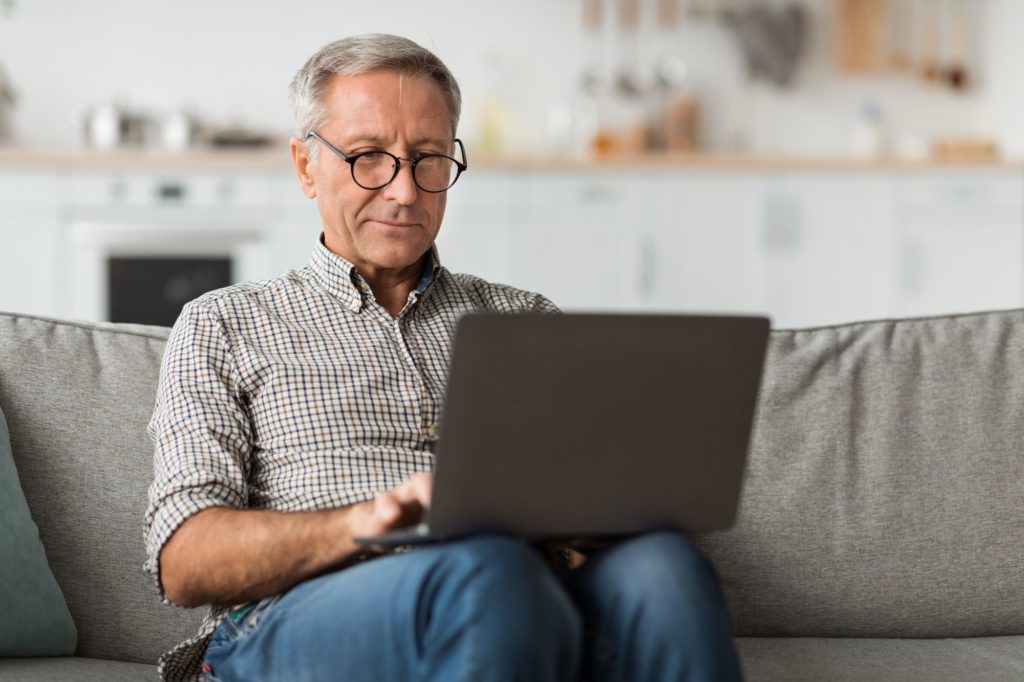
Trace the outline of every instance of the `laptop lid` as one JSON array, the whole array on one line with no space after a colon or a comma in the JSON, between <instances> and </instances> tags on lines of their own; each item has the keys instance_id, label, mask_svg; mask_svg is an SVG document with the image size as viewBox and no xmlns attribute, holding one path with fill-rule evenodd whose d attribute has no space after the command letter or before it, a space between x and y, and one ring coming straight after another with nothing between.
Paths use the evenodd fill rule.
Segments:
<instances>
[{"instance_id":1,"label":"laptop lid","mask_svg":"<svg viewBox=\"0 0 1024 682\"><path fill-rule=\"evenodd\" d=\"M769 331L769 321L763 317L591 314L469 314L458 323L436 461L433 497L427 520L432 536L449 537L477 531L509 532L529 538L582 538L620 535L669 526L701 532L730 526L735 517Z\"/></svg>"}]
</instances>

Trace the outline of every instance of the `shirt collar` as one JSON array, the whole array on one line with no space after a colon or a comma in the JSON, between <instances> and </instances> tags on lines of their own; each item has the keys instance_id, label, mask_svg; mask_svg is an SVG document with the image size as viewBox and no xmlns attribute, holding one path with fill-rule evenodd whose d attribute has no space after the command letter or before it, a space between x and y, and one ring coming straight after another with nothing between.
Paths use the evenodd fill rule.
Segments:
<instances>
[{"instance_id":1,"label":"shirt collar","mask_svg":"<svg viewBox=\"0 0 1024 682\"><path fill-rule=\"evenodd\" d=\"M436 278L441 267L437 248L435 243L430 249L426 255L427 258L422 277L415 290L416 294L422 294L427 288Z\"/></svg>"},{"instance_id":2,"label":"shirt collar","mask_svg":"<svg viewBox=\"0 0 1024 682\"><path fill-rule=\"evenodd\" d=\"M310 266L319 283L333 296L337 298L345 307L354 312L361 311L363 304L363 293L369 294L369 287L352 263L325 247L322 234L316 243L310 262ZM441 267L436 245L432 245L427 254L427 259L423 274L415 290L416 295L422 295L437 277Z\"/></svg>"}]
</instances>

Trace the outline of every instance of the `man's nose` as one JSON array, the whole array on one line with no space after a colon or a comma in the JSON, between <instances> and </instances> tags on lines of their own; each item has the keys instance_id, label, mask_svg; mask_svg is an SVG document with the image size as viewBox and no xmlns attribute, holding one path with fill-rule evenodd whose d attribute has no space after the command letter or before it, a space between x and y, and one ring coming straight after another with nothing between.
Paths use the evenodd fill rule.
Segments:
<instances>
[{"instance_id":1,"label":"man's nose","mask_svg":"<svg viewBox=\"0 0 1024 682\"><path fill-rule=\"evenodd\" d=\"M414 202L418 195L418 188L415 183L413 176L413 169L410 161L402 160L397 174L392 181L384 189L386 197L394 200L402 204L410 204Z\"/></svg>"}]
</instances>

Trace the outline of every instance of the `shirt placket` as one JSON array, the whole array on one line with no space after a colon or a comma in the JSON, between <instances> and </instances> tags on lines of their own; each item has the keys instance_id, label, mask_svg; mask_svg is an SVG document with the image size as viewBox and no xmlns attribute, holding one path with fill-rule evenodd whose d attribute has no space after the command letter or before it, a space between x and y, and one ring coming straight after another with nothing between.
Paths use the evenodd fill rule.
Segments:
<instances>
[{"instance_id":1,"label":"shirt placket","mask_svg":"<svg viewBox=\"0 0 1024 682\"><path fill-rule=\"evenodd\" d=\"M406 305L397 316L393 317L373 299L369 286L360 280L359 287L378 320L388 328L388 333L406 369L402 382L403 397L407 404L413 404L419 407L418 412L410 411L410 415L416 415L415 429L420 435L420 448L432 452L439 435L439 428L436 422L436 412L433 407L433 401L421 368L417 363L408 342L407 335L415 332L413 311L419 296L419 292L412 292Z\"/></svg>"}]
</instances>

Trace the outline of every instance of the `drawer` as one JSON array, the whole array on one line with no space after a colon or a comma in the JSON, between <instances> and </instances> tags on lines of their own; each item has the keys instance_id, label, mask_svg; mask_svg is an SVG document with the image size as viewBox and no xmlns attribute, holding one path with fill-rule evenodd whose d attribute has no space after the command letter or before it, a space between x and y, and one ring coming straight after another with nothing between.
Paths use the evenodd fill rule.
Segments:
<instances>
[{"instance_id":1,"label":"drawer","mask_svg":"<svg viewBox=\"0 0 1024 682\"><path fill-rule=\"evenodd\" d=\"M953 222L966 223L1019 221L1024 213L1024 177L1018 174L992 173L936 175L925 177L908 178L902 184L901 197L906 220L911 223L934 222L946 224Z\"/></svg>"},{"instance_id":2,"label":"drawer","mask_svg":"<svg viewBox=\"0 0 1024 682\"><path fill-rule=\"evenodd\" d=\"M16 171L14 172L0 172L0 203L7 207L14 205L31 205L36 204L55 205L58 200L59 193L60 179L56 173L48 172Z\"/></svg>"},{"instance_id":3,"label":"drawer","mask_svg":"<svg viewBox=\"0 0 1024 682\"><path fill-rule=\"evenodd\" d=\"M200 206L267 206L276 204L274 184L271 174L161 173L86 173L72 175L69 182L69 200L72 205L127 205L142 206L165 205Z\"/></svg>"}]
</instances>

